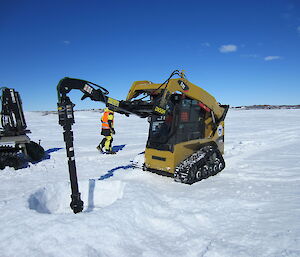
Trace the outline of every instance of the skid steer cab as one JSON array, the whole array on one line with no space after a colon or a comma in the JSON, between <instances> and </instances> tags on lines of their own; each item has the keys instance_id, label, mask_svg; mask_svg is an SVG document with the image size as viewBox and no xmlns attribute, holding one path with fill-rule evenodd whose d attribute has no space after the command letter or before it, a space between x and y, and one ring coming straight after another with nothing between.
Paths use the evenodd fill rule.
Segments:
<instances>
[{"instance_id":1,"label":"skid steer cab","mask_svg":"<svg viewBox=\"0 0 300 257\"><path fill-rule=\"evenodd\" d=\"M75 213L83 211L83 203L80 198L77 179L73 140L72 126L75 122L73 109L74 105L67 95L73 89L79 89L83 94L82 99L89 98L94 101L101 101L109 108L119 113L127 116L134 114L142 118L148 118L149 124L149 133L145 153L145 162L142 169L161 174L174 177L175 181L190 184L216 174L225 168L225 163L222 156L224 152L224 122L229 106L219 104L214 97L203 89L188 81L184 73L176 70L162 83L154 83L147 80L134 82L129 90L126 100L119 101L108 96L109 91L89 81L69 78L63 78L57 86L59 123L64 129L64 139L66 146L71 184L72 196L71 207Z\"/></svg>"}]
</instances>

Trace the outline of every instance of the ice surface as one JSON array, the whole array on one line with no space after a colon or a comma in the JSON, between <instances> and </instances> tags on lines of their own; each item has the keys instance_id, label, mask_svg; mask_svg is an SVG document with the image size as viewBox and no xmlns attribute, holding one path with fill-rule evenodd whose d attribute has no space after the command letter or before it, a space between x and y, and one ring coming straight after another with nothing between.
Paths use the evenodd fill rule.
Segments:
<instances>
[{"instance_id":1,"label":"ice surface","mask_svg":"<svg viewBox=\"0 0 300 257\"><path fill-rule=\"evenodd\" d=\"M50 158L24 169L16 171L10 168L0 171L1 186L0 191L0 257L21 256L85 256L124 257L141 256L145 257L168 256L238 257L247 256L271 257L276 256L293 257L300 256L300 110L230 110L226 119L225 134L225 153L226 169L217 175L190 186L174 182L171 178L160 176L137 169L126 168L137 155L144 151L148 132L148 124L146 119L116 115L116 134L114 140L115 145L127 145L116 155L102 155L98 153L96 147L100 140L100 114L95 112L84 112L76 113L76 123L73 127L79 185L85 205L84 212L74 215L69 207L70 199L70 189L65 149L50 151ZM64 147L61 127L57 123L57 116L53 114L43 116L39 113L25 113L32 140L37 141L41 139L45 150ZM139 155L135 161L141 162ZM102 176L104 180L96 180ZM105 176L110 171L110 176Z\"/></svg>"}]
</instances>

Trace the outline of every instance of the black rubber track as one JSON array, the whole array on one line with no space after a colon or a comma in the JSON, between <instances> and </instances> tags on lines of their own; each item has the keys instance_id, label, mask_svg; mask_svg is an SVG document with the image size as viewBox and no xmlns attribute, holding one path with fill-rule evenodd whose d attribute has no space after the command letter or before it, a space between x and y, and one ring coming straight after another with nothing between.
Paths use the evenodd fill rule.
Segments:
<instances>
[{"instance_id":1,"label":"black rubber track","mask_svg":"<svg viewBox=\"0 0 300 257\"><path fill-rule=\"evenodd\" d=\"M20 148L9 146L0 146L0 170L3 170L6 166L11 167L15 168L13 169L18 169L22 166L22 162L18 155L19 149Z\"/></svg>"},{"instance_id":2,"label":"black rubber track","mask_svg":"<svg viewBox=\"0 0 300 257\"><path fill-rule=\"evenodd\" d=\"M212 146L205 146L195 153L180 163L176 168L174 174L174 179L175 181L187 184L192 184L203 179L210 177L215 175L225 168L225 163L221 153L216 147Z\"/></svg>"}]
</instances>

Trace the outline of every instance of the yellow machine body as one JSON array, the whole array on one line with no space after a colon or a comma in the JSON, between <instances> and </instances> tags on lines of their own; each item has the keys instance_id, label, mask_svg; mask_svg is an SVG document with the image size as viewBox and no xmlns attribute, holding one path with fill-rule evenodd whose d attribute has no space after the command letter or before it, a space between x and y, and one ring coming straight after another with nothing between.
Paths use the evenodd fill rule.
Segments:
<instances>
[{"instance_id":1,"label":"yellow machine body","mask_svg":"<svg viewBox=\"0 0 300 257\"><path fill-rule=\"evenodd\" d=\"M224 152L224 120L229 106L223 106L218 103L215 98L206 91L192 83L183 76L181 78L175 79L170 79L166 85L158 84L147 81L138 81L134 82L129 92L126 100L131 101L142 94L149 94L154 92L159 99L154 107L157 115L167 116L168 110L168 102L172 95L184 100L178 101L189 101L194 104L190 109L193 112L202 111L202 116L195 120L195 124L202 123L201 136L188 138L189 134L198 133L186 131L187 134L184 140L175 141L170 145L169 149L163 149L163 142L160 147L151 146L151 128L156 121L150 120L149 136L145 153L145 169L166 172L170 174L174 174L176 167L184 160L196 152L202 147L206 145L215 145L222 155ZM173 118L177 120L178 125L177 132L181 125L184 133L184 124L180 125L180 121L178 121L182 115L182 111L178 110L173 112ZM177 134L175 130L173 137ZM187 117L189 114L185 114Z\"/></svg>"},{"instance_id":2,"label":"yellow machine body","mask_svg":"<svg viewBox=\"0 0 300 257\"><path fill-rule=\"evenodd\" d=\"M219 150L224 155L224 122L219 126L222 126L223 130L221 135L215 134L213 138L191 140L191 141L179 143L174 146L174 150L173 152L154 149L152 148L145 148L145 168L152 169L169 173L174 174L175 169L179 164L181 162L187 158L200 149L200 147L208 143L212 142L216 142Z\"/></svg>"}]
</instances>

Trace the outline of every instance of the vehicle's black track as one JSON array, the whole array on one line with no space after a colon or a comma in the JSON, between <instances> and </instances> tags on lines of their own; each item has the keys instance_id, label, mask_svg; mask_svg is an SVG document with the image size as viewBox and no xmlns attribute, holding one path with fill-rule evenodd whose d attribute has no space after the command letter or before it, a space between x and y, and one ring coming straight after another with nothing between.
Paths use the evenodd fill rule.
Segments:
<instances>
[{"instance_id":1,"label":"vehicle's black track","mask_svg":"<svg viewBox=\"0 0 300 257\"><path fill-rule=\"evenodd\" d=\"M0 146L0 169L3 170L6 166L11 167L12 167L15 169L17 169L21 167L22 166L22 162L19 156L18 155L19 149L15 147L11 146Z\"/></svg>"},{"instance_id":2,"label":"vehicle's black track","mask_svg":"<svg viewBox=\"0 0 300 257\"><path fill-rule=\"evenodd\" d=\"M215 175L219 172L225 168L225 163L221 153L216 147L212 146L205 146L199 150L180 163L176 168L174 174L174 179L175 181L187 184L192 184L196 182L209 177Z\"/></svg>"}]
</instances>

